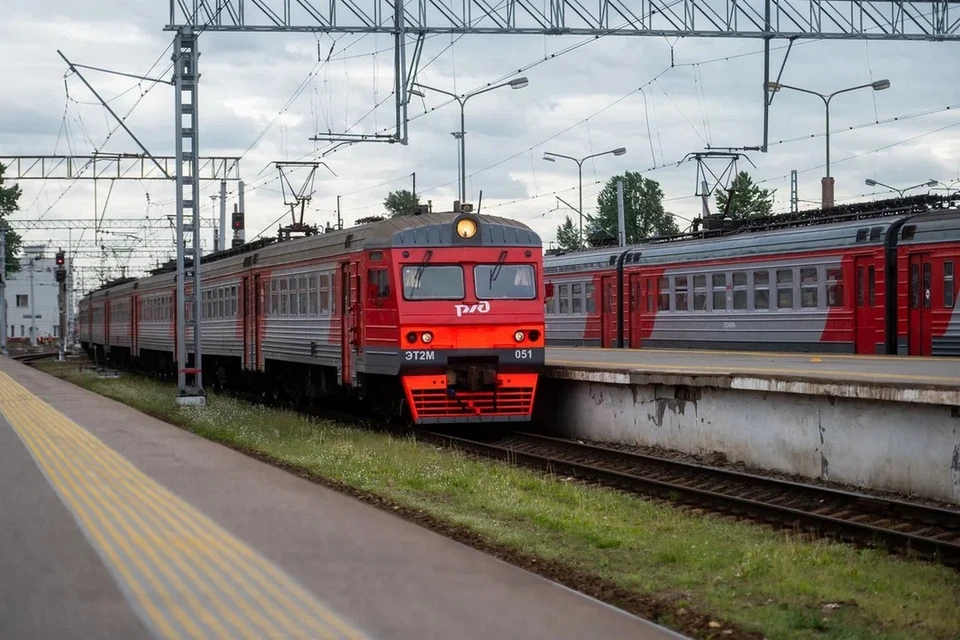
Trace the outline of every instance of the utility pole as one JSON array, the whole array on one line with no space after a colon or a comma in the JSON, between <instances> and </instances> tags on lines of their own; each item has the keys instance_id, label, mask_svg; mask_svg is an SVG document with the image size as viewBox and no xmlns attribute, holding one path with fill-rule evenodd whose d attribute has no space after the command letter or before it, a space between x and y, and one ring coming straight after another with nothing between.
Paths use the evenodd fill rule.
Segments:
<instances>
[{"instance_id":1,"label":"utility pole","mask_svg":"<svg viewBox=\"0 0 960 640\"><path fill-rule=\"evenodd\" d=\"M34 264L35 258L31 258L29 264L29 290L30 314L31 318L30 327L30 342L31 346L37 346L35 319L35 306L34 283Z\"/></svg>"},{"instance_id":2,"label":"utility pole","mask_svg":"<svg viewBox=\"0 0 960 640\"><path fill-rule=\"evenodd\" d=\"M617 180L617 197L618 219L618 238L620 247L624 247L626 243L625 212L624 203L624 184L622 180Z\"/></svg>"},{"instance_id":3,"label":"utility pole","mask_svg":"<svg viewBox=\"0 0 960 640\"><path fill-rule=\"evenodd\" d=\"M0 355L7 355L7 311L5 286L6 278L6 224L0 220Z\"/></svg>"},{"instance_id":4,"label":"utility pole","mask_svg":"<svg viewBox=\"0 0 960 640\"><path fill-rule=\"evenodd\" d=\"M798 184L798 170L791 170L791 213L798 213L799 209Z\"/></svg>"},{"instance_id":5,"label":"utility pole","mask_svg":"<svg viewBox=\"0 0 960 640\"><path fill-rule=\"evenodd\" d=\"M339 194L337 197L337 229L340 230L343 228L341 214L340 201L341 197Z\"/></svg>"},{"instance_id":6,"label":"utility pole","mask_svg":"<svg viewBox=\"0 0 960 640\"><path fill-rule=\"evenodd\" d=\"M226 231L227 223L226 188L226 181L222 179L220 186L220 221L219 226L220 232L219 236L220 240L219 244L215 244L215 250L223 251L227 249L227 235Z\"/></svg>"}]
</instances>

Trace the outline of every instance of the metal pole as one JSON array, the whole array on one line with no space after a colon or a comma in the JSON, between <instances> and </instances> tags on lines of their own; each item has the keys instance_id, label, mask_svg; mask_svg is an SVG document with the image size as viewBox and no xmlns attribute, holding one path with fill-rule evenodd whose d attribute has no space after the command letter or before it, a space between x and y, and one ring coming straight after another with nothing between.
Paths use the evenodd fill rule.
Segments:
<instances>
[{"instance_id":1,"label":"metal pole","mask_svg":"<svg viewBox=\"0 0 960 640\"><path fill-rule=\"evenodd\" d=\"M463 204L466 200L465 193L466 189L465 180L466 180L465 171L466 162L465 161L465 118L464 113L465 101L460 103L461 109L460 145L461 175L461 187L460 200Z\"/></svg>"},{"instance_id":2,"label":"metal pole","mask_svg":"<svg viewBox=\"0 0 960 640\"><path fill-rule=\"evenodd\" d=\"M243 181L239 181L238 188L238 208L240 219L244 221L244 228L236 232L236 239L240 241L236 245L241 247L245 242L245 192L244 190L245 186Z\"/></svg>"},{"instance_id":3,"label":"metal pole","mask_svg":"<svg viewBox=\"0 0 960 640\"><path fill-rule=\"evenodd\" d=\"M415 208L416 206L416 201L417 203L416 194L416 172L412 172L412 193L414 205Z\"/></svg>"},{"instance_id":4,"label":"metal pole","mask_svg":"<svg viewBox=\"0 0 960 640\"><path fill-rule=\"evenodd\" d=\"M579 227L580 243L581 249L585 247L585 241L583 231L583 199L582 176L582 161L578 161L579 198Z\"/></svg>"},{"instance_id":5,"label":"metal pole","mask_svg":"<svg viewBox=\"0 0 960 640\"><path fill-rule=\"evenodd\" d=\"M337 195L337 230L342 229L342 224L341 213L340 202L341 196Z\"/></svg>"},{"instance_id":6,"label":"metal pole","mask_svg":"<svg viewBox=\"0 0 960 640\"><path fill-rule=\"evenodd\" d=\"M626 243L625 212L624 205L624 185L622 180L618 180L617 185L618 228L619 247L624 247Z\"/></svg>"},{"instance_id":7,"label":"metal pole","mask_svg":"<svg viewBox=\"0 0 960 640\"><path fill-rule=\"evenodd\" d=\"M829 110L831 97L825 97L821 96L825 104L825 116L826 164L826 176L822 182L822 189L821 208L825 209L833 207L834 203L834 180L831 175L830 164L830 117Z\"/></svg>"},{"instance_id":8,"label":"metal pole","mask_svg":"<svg viewBox=\"0 0 960 640\"><path fill-rule=\"evenodd\" d=\"M30 261L29 277L30 315L31 315L30 330L30 342L31 346L37 346L35 319L35 306L34 283L34 260L32 257Z\"/></svg>"},{"instance_id":9,"label":"metal pole","mask_svg":"<svg viewBox=\"0 0 960 640\"><path fill-rule=\"evenodd\" d=\"M0 355L7 355L7 320L5 291L6 273L6 225L0 220L0 326Z\"/></svg>"},{"instance_id":10,"label":"metal pole","mask_svg":"<svg viewBox=\"0 0 960 640\"><path fill-rule=\"evenodd\" d=\"M65 279L64 282L58 283L59 321L59 329L58 333L59 337L58 359L64 362L66 354L66 327L67 323L66 312L66 302L67 284Z\"/></svg>"},{"instance_id":11,"label":"metal pole","mask_svg":"<svg viewBox=\"0 0 960 640\"><path fill-rule=\"evenodd\" d=\"M226 240L227 236L227 225L226 186L226 180L221 181L220 190L220 222L219 226L220 230L219 237L219 245L215 245L216 250L227 250L227 244Z\"/></svg>"}]
</instances>

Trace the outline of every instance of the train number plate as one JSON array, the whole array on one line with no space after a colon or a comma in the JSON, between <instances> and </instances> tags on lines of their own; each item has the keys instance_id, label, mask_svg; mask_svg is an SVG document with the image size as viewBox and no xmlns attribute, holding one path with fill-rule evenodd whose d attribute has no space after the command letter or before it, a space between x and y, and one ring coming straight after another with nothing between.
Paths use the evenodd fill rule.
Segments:
<instances>
[{"instance_id":1,"label":"train number plate","mask_svg":"<svg viewBox=\"0 0 960 640\"><path fill-rule=\"evenodd\" d=\"M404 359L407 361L433 361L437 358L434 350L426 351L422 350L412 351L409 350L404 352Z\"/></svg>"}]
</instances>

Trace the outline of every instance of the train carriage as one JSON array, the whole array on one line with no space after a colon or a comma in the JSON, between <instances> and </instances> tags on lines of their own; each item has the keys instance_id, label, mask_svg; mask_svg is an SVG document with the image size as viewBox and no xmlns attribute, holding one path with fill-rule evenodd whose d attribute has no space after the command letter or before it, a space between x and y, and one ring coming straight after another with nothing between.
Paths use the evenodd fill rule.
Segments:
<instances>
[{"instance_id":1,"label":"train carriage","mask_svg":"<svg viewBox=\"0 0 960 640\"><path fill-rule=\"evenodd\" d=\"M545 307L548 345L641 348L681 348L832 352L870 354L960 355L960 327L955 310L957 287L954 267L960 256L960 214L955 207L959 198L919 198L871 213L855 211L840 221L814 219L760 231L733 232L710 237L655 240L631 247L546 256L544 274L554 293Z\"/></svg>"},{"instance_id":2,"label":"train carriage","mask_svg":"<svg viewBox=\"0 0 960 640\"><path fill-rule=\"evenodd\" d=\"M275 243L263 241L205 257L200 296L204 376L217 387L257 388L277 398L315 399L331 393L344 392L396 407L406 405L414 422L529 421L544 353L544 296L541 240L523 223L462 211L401 217L343 230ZM132 362L156 371L175 374L175 275L169 272L135 281L122 282L90 294L81 301L81 314L104 306L119 309L107 322L94 313L90 332L81 328L81 341L87 349L113 361ZM130 329L110 331L117 321Z\"/></svg>"}]
</instances>

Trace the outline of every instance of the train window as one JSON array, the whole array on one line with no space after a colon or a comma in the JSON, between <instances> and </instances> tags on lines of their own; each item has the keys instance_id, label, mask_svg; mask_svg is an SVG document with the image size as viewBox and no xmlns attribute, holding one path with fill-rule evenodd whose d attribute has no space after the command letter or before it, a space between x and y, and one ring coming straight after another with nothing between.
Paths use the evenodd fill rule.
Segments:
<instances>
[{"instance_id":1,"label":"train window","mask_svg":"<svg viewBox=\"0 0 960 640\"><path fill-rule=\"evenodd\" d=\"M953 308L955 303L954 265L953 261L945 261L943 265L944 281L944 308Z\"/></svg>"},{"instance_id":2,"label":"train window","mask_svg":"<svg viewBox=\"0 0 960 640\"><path fill-rule=\"evenodd\" d=\"M546 300L546 306L545 313L548 315L556 315L556 294Z\"/></svg>"},{"instance_id":3,"label":"train window","mask_svg":"<svg viewBox=\"0 0 960 640\"><path fill-rule=\"evenodd\" d=\"M661 277L658 281L658 311L670 311L670 290L669 279L665 277Z\"/></svg>"},{"instance_id":4,"label":"train window","mask_svg":"<svg viewBox=\"0 0 960 640\"><path fill-rule=\"evenodd\" d=\"M688 280L687 276L683 275L681 276L675 276L676 311L689 311L688 286Z\"/></svg>"},{"instance_id":5,"label":"train window","mask_svg":"<svg viewBox=\"0 0 960 640\"><path fill-rule=\"evenodd\" d=\"M596 312L595 285L591 282L585 283L585 295L586 311L588 314L592 314Z\"/></svg>"},{"instance_id":6,"label":"train window","mask_svg":"<svg viewBox=\"0 0 960 640\"><path fill-rule=\"evenodd\" d=\"M762 271L754 271L753 275L754 281L754 309L759 310L769 310L769 271L764 270Z\"/></svg>"},{"instance_id":7,"label":"train window","mask_svg":"<svg viewBox=\"0 0 960 640\"><path fill-rule=\"evenodd\" d=\"M463 280L463 268L458 265L447 265L425 266L407 266L403 268L403 297L407 300L462 300L464 295ZM531 282L530 287L533 291L533 299L538 295Z\"/></svg>"},{"instance_id":8,"label":"train window","mask_svg":"<svg viewBox=\"0 0 960 640\"><path fill-rule=\"evenodd\" d=\"M733 308L736 310L742 310L747 309L747 276L746 272L735 272L733 275Z\"/></svg>"},{"instance_id":9,"label":"train window","mask_svg":"<svg viewBox=\"0 0 960 640\"><path fill-rule=\"evenodd\" d=\"M321 315L325 316L330 314L330 301L331 297L330 286L330 276L327 274L322 274L319 276L320 306Z\"/></svg>"},{"instance_id":10,"label":"train window","mask_svg":"<svg viewBox=\"0 0 960 640\"><path fill-rule=\"evenodd\" d=\"M707 296L706 291L706 275L695 275L693 278L694 293L693 302L695 311L706 311L706 300Z\"/></svg>"},{"instance_id":11,"label":"train window","mask_svg":"<svg viewBox=\"0 0 960 640\"><path fill-rule=\"evenodd\" d=\"M857 306L858 308L864 306L865 295L864 294L865 289L864 276L864 269L862 266L857 268L856 280Z\"/></svg>"},{"instance_id":12,"label":"train window","mask_svg":"<svg viewBox=\"0 0 960 640\"><path fill-rule=\"evenodd\" d=\"M280 307L279 307L281 316L285 316L288 314L289 302L288 281L285 277L279 280L280 287L279 296Z\"/></svg>"},{"instance_id":13,"label":"train window","mask_svg":"<svg viewBox=\"0 0 960 640\"><path fill-rule=\"evenodd\" d=\"M931 308L931 291L932 281L931 262L924 262L923 267L924 308Z\"/></svg>"},{"instance_id":14,"label":"train window","mask_svg":"<svg viewBox=\"0 0 960 640\"><path fill-rule=\"evenodd\" d=\"M317 275L310 275L307 282L309 307L308 311L309 315L314 317L318 315L318 302L317 279Z\"/></svg>"},{"instance_id":15,"label":"train window","mask_svg":"<svg viewBox=\"0 0 960 640\"><path fill-rule=\"evenodd\" d=\"M842 268L828 268L826 271L826 285L827 307L843 307L843 297ZM861 270L861 278L862 276L862 268Z\"/></svg>"},{"instance_id":16,"label":"train window","mask_svg":"<svg viewBox=\"0 0 960 640\"><path fill-rule=\"evenodd\" d=\"M870 233L870 241L872 242L879 241L882 236L883 228L878 226L876 227L872 227Z\"/></svg>"},{"instance_id":17,"label":"train window","mask_svg":"<svg viewBox=\"0 0 960 640\"><path fill-rule=\"evenodd\" d=\"M275 279L271 281L271 315L276 316L280 315L280 292L278 280Z\"/></svg>"},{"instance_id":18,"label":"train window","mask_svg":"<svg viewBox=\"0 0 960 640\"><path fill-rule=\"evenodd\" d=\"M876 271L874 265L870 265L868 268L868 296L869 306L874 307L876 304Z\"/></svg>"},{"instance_id":19,"label":"train window","mask_svg":"<svg viewBox=\"0 0 960 640\"><path fill-rule=\"evenodd\" d=\"M368 288L369 296L370 300L390 298L390 287L388 273L386 269L370 269L368 272Z\"/></svg>"},{"instance_id":20,"label":"train window","mask_svg":"<svg viewBox=\"0 0 960 640\"><path fill-rule=\"evenodd\" d=\"M712 274L712 281L713 310L726 310L727 306L726 301L726 274Z\"/></svg>"},{"instance_id":21,"label":"train window","mask_svg":"<svg viewBox=\"0 0 960 640\"><path fill-rule=\"evenodd\" d=\"M474 266L475 291L478 299L516 299L531 300L537 298L537 291L534 270L531 265L481 265Z\"/></svg>"},{"instance_id":22,"label":"train window","mask_svg":"<svg viewBox=\"0 0 960 640\"><path fill-rule=\"evenodd\" d=\"M572 314L578 314L583 313L582 285L579 283L571 284L571 292Z\"/></svg>"},{"instance_id":23,"label":"train window","mask_svg":"<svg viewBox=\"0 0 960 640\"><path fill-rule=\"evenodd\" d=\"M652 293L652 278L647 278L645 282L646 311L649 313L653 313L653 301L654 299Z\"/></svg>"},{"instance_id":24,"label":"train window","mask_svg":"<svg viewBox=\"0 0 960 640\"><path fill-rule=\"evenodd\" d=\"M818 308L818 271L816 267L811 268L803 268L800 270L801 298L801 308Z\"/></svg>"},{"instance_id":25,"label":"train window","mask_svg":"<svg viewBox=\"0 0 960 640\"><path fill-rule=\"evenodd\" d=\"M306 276L299 276L298 281L299 313L300 316L304 316L308 315L309 307L307 280Z\"/></svg>"},{"instance_id":26,"label":"train window","mask_svg":"<svg viewBox=\"0 0 960 640\"><path fill-rule=\"evenodd\" d=\"M558 286L559 314L566 314L570 313L569 284L562 284Z\"/></svg>"},{"instance_id":27,"label":"train window","mask_svg":"<svg viewBox=\"0 0 960 640\"><path fill-rule=\"evenodd\" d=\"M793 269L784 269L782 270L777 270L777 309L793 309L794 305L793 294Z\"/></svg>"},{"instance_id":28,"label":"train window","mask_svg":"<svg viewBox=\"0 0 960 640\"><path fill-rule=\"evenodd\" d=\"M238 287L235 285L231 285L231 317L237 317L238 305Z\"/></svg>"},{"instance_id":29,"label":"train window","mask_svg":"<svg viewBox=\"0 0 960 640\"><path fill-rule=\"evenodd\" d=\"M910 283L910 306L914 309L919 308L919 265L915 263L911 264Z\"/></svg>"}]
</instances>

